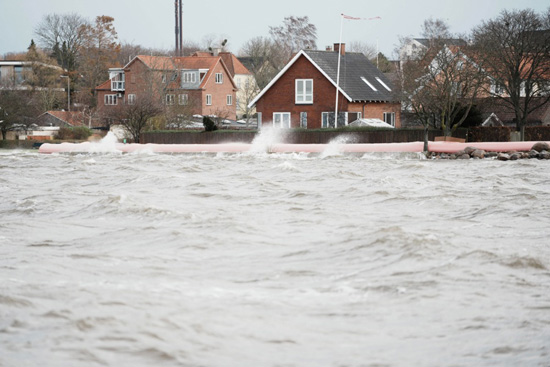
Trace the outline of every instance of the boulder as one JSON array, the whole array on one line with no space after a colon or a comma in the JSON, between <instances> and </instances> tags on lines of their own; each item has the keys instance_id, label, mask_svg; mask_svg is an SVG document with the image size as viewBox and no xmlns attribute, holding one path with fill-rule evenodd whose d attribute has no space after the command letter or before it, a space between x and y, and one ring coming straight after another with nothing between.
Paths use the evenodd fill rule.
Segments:
<instances>
[{"instance_id":1,"label":"boulder","mask_svg":"<svg viewBox=\"0 0 550 367\"><path fill-rule=\"evenodd\" d=\"M471 157L476 158L477 158L481 159L485 157L485 151L480 149L475 149L475 150L470 153L469 153Z\"/></svg>"},{"instance_id":2,"label":"boulder","mask_svg":"<svg viewBox=\"0 0 550 367\"><path fill-rule=\"evenodd\" d=\"M510 155L505 153L499 153L497 157L497 159L502 161L506 161L510 160Z\"/></svg>"},{"instance_id":3,"label":"boulder","mask_svg":"<svg viewBox=\"0 0 550 367\"><path fill-rule=\"evenodd\" d=\"M465 154L458 155L457 158L458 159L464 160L469 159L471 158L469 154L463 153Z\"/></svg>"},{"instance_id":4,"label":"boulder","mask_svg":"<svg viewBox=\"0 0 550 367\"><path fill-rule=\"evenodd\" d=\"M550 151L550 146L548 143L544 142L537 142L532 146L532 150L534 150L540 153L540 152L545 151Z\"/></svg>"},{"instance_id":5,"label":"boulder","mask_svg":"<svg viewBox=\"0 0 550 367\"><path fill-rule=\"evenodd\" d=\"M541 151L543 152L538 153L538 158L541 159L550 159L550 152L546 151Z\"/></svg>"},{"instance_id":6,"label":"boulder","mask_svg":"<svg viewBox=\"0 0 550 367\"><path fill-rule=\"evenodd\" d=\"M471 155L474 151L478 150L477 148L473 147L467 147L464 149L464 153Z\"/></svg>"},{"instance_id":7,"label":"boulder","mask_svg":"<svg viewBox=\"0 0 550 367\"><path fill-rule=\"evenodd\" d=\"M509 158L511 160L519 160L521 157L521 153L516 153L518 152L511 154Z\"/></svg>"}]
</instances>

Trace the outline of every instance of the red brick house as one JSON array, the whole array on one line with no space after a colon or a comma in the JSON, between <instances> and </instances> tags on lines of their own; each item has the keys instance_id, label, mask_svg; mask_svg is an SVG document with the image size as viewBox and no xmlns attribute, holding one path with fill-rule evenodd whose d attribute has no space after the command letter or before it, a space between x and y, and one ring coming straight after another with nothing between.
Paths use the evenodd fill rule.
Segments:
<instances>
[{"instance_id":1,"label":"red brick house","mask_svg":"<svg viewBox=\"0 0 550 367\"><path fill-rule=\"evenodd\" d=\"M257 107L259 123L263 126L271 126L283 128L304 128L313 129L334 127L334 119L337 83L338 57L340 51L340 76L338 86L338 126L343 126L360 118L373 118L382 120L396 127L401 127L400 113L401 109L400 101L394 96L392 82L381 72L361 53L345 53L345 45L335 44L335 51L321 51L301 50L249 105Z\"/></svg>"},{"instance_id":2,"label":"red brick house","mask_svg":"<svg viewBox=\"0 0 550 367\"><path fill-rule=\"evenodd\" d=\"M221 57L201 54L188 57L137 56L124 67L109 70L110 79L97 87L97 104L100 111L107 112L120 104L135 104L145 93L150 93L160 100L168 109L174 109L178 107L187 106L189 114L198 115L222 115L226 118L236 118L236 95L237 87L227 67Z\"/></svg>"}]
</instances>

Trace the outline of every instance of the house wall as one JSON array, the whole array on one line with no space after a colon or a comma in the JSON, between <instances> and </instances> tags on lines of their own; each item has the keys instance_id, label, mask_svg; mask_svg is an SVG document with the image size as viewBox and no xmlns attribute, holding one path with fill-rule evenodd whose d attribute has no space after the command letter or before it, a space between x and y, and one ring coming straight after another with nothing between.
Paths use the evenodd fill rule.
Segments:
<instances>
[{"instance_id":1,"label":"house wall","mask_svg":"<svg viewBox=\"0 0 550 367\"><path fill-rule=\"evenodd\" d=\"M272 126L273 120L273 114L277 112L291 112L291 128L296 128L300 127L300 112L307 112L307 128L321 128L322 116L322 112L327 112L334 111L334 107L336 88L302 55L287 71L262 97L256 104L257 111L262 113L262 126ZM313 104L295 104L295 79L313 79ZM338 100L343 103L342 110L347 109L347 103L341 95Z\"/></svg>"},{"instance_id":2,"label":"house wall","mask_svg":"<svg viewBox=\"0 0 550 367\"><path fill-rule=\"evenodd\" d=\"M395 128L402 128L401 119L401 104L399 103L372 102L367 102L365 103L350 103L348 108L348 112L361 112L363 118L375 118L384 121L384 113L395 113Z\"/></svg>"},{"instance_id":3,"label":"house wall","mask_svg":"<svg viewBox=\"0 0 550 367\"><path fill-rule=\"evenodd\" d=\"M123 96L117 100L117 105L127 102L129 94L135 94L137 101L145 93L149 93L149 87L157 98L164 100L166 94L175 94L175 106L178 106L178 94L187 94L189 101L189 109L192 114L208 115L210 114L223 115L229 118L235 118L236 114L236 95L229 74L226 72L221 63L217 63L213 70L207 75L208 79L203 89L190 90L186 89L180 89L181 78L178 72L178 77L175 81L171 81L170 75L166 79L166 83L162 82L162 72L158 71L150 72L149 68L139 60L137 60L125 69L125 91L119 92L107 90L97 90L97 100L98 106L104 113L117 107L110 105L105 105L105 95L116 94L120 94ZM223 73L223 83L218 85L215 81L215 73ZM206 94L212 95L212 105L206 105ZM232 95L232 105L227 105L227 95Z\"/></svg>"},{"instance_id":4,"label":"house wall","mask_svg":"<svg viewBox=\"0 0 550 367\"><path fill-rule=\"evenodd\" d=\"M242 116L247 113L247 110L251 116L257 112L255 108L248 109L247 106L252 100L259 92L254 76L250 74L236 74L234 78L235 82L237 85L238 89L236 93L236 97L238 102L236 105L236 113L238 117Z\"/></svg>"},{"instance_id":5,"label":"house wall","mask_svg":"<svg viewBox=\"0 0 550 367\"><path fill-rule=\"evenodd\" d=\"M226 117L232 119L236 119L236 92L231 81L231 76L226 71L221 62L218 62L212 71L207 75L208 79L204 85L204 89L202 95L202 111L201 115L214 115ZM223 81L221 84L217 84L215 74L218 73L223 73ZM212 105L206 105L206 95L208 94L212 96ZM227 96L232 95L232 104L227 106Z\"/></svg>"},{"instance_id":6,"label":"house wall","mask_svg":"<svg viewBox=\"0 0 550 367\"><path fill-rule=\"evenodd\" d=\"M273 114L277 112L291 112L291 128L300 128L300 112L307 112L307 129L318 129L322 127L322 112L334 112L336 93L336 88L324 75L302 55L256 103L256 110L262 113L262 125L267 127L273 125ZM383 112L395 112L396 128L401 126L399 103L351 103L340 93L338 99L340 112L362 112L363 118L377 118L383 120ZM295 79L313 79L313 104L295 104Z\"/></svg>"}]
</instances>

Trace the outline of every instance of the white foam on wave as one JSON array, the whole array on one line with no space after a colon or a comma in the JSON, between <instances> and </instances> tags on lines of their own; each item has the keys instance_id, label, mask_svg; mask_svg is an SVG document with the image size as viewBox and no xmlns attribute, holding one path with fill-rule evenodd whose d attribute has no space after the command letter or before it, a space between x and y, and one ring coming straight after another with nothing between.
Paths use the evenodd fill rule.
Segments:
<instances>
[{"instance_id":1,"label":"white foam on wave","mask_svg":"<svg viewBox=\"0 0 550 367\"><path fill-rule=\"evenodd\" d=\"M262 128L252 141L249 153L270 153L274 145L282 142L283 135L283 131L278 128Z\"/></svg>"},{"instance_id":2,"label":"white foam on wave","mask_svg":"<svg viewBox=\"0 0 550 367\"><path fill-rule=\"evenodd\" d=\"M277 166L277 168L281 169L284 171L299 171L297 167L291 163L287 161L285 161Z\"/></svg>"},{"instance_id":3,"label":"white foam on wave","mask_svg":"<svg viewBox=\"0 0 550 367\"><path fill-rule=\"evenodd\" d=\"M357 140L353 137L348 135L340 135L330 141L326 146L326 147L320 155L320 158L325 158L333 156L339 156L343 154L343 145L353 143Z\"/></svg>"},{"instance_id":4,"label":"white foam on wave","mask_svg":"<svg viewBox=\"0 0 550 367\"><path fill-rule=\"evenodd\" d=\"M117 149L118 138L116 136L113 132L109 131L105 137L98 142L94 142L90 143L87 152L92 153L120 153L121 151Z\"/></svg>"}]
</instances>

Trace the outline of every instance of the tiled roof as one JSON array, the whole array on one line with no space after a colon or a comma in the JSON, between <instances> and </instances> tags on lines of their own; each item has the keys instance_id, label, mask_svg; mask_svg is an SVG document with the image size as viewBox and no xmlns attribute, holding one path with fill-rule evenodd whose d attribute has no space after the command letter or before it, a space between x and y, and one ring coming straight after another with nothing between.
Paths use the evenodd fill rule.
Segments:
<instances>
[{"instance_id":1,"label":"tiled roof","mask_svg":"<svg viewBox=\"0 0 550 367\"><path fill-rule=\"evenodd\" d=\"M95 88L97 90L111 90L111 80L108 80L106 81Z\"/></svg>"},{"instance_id":2,"label":"tiled roof","mask_svg":"<svg viewBox=\"0 0 550 367\"><path fill-rule=\"evenodd\" d=\"M393 94L393 86L390 80L368 60L366 56L360 53L346 53L340 57L340 79L337 78L338 64L338 52L330 51L321 51L303 50L296 54L293 58L279 73L255 98L249 105L253 106L300 57L306 57L334 86L338 86L341 93L351 102L397 102Z\"/></svg>"},{"instance_id":3,"label":"tiled roof","mask_svg":"<svg viewBox=\"0 0 550 367\"><path fill-rule=\"evenodd\" d=\"M236 56L231 53L227 52L222 52L219 54L226 65L233 78L236 74L242 75L251 75L251 73L241 62Z\"/></svg>"},{"instance_id":4,"label":"tiled roof","mask_svg":"<svg viewBox=\"0 0 550 367\"><path fill-rule=\"evenodd\" d=\"M203 88L211 76L216 65L221 62L227 73L231 76L230 81L233 85L234 88L237 88L230 72L220 56L213 56L207 53L196 53L192 56L184 57L154 56L142 55L137 56L123 68L128 71L132 64L138 60L139 60L149 68L153 70L162 71L177 71L185 69L192 70L206 69L209 73L204 77L200 87ZM111 90L110 80L108 80L99 85L95 90ZM168 89L179 89L179 83L171 81Z\"/></svg>"},{"instance_id":5,"label":"tiled roof","mask_svg":"<svg viewBox=\"0 0 550 367\"><path fill-rule=\"evenodd\" d=\"M360 53L346 53L340 57L340 76L338 85L349 98L353 101L382 101L387 102L394 101L392 82L368 60L366 56ZM338 60L338 52L326 51L314 51L308 50L304 52L325 74L335 85L337 80Z\"/></svg>"},{"instance_id":6,"label":"tiled roof","mask_svg":"<svg viewBox=\"0 0 550 367\"><path fill-rule=\"evenodd\" d=\"M137 59L141 60L146 66L154 70L174 70L174 65L171 57L165 56L157 56L139 55L126 66L128 66Z\"/></svg>"},{"instance_id":7,"label":"tiled roof","mask_svg":"<svg viewBox=\"0 0 550 367\"><path fill-rule=\"evenodd\" d=\"M58 119L72 126L82 126L84 125L82 121L84 117L82 113L77 111L48 111L44 114L49 114Z\"/></svg>"}]
</instances>

